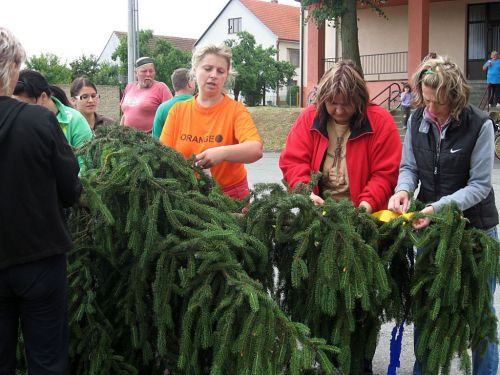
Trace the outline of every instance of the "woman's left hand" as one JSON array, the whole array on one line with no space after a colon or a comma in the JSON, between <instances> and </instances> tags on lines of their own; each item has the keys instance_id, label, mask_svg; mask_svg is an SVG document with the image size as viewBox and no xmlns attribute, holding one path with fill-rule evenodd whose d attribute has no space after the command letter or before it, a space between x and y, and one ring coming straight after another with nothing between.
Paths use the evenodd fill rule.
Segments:
<instances>
[{"instance_id":1,"label":"woman's left hand","mask_svg":"<svg viewBox=\"0 0 500 375\"><path fill-rule=\"evenodd\" d=\"M225 160L225 150L224 146L218 147L210 148L197 155L196 156L195 165L205 169L213 167L219 164Z\"/></svg>"},{"instance_id":2,"label":"woman's left hand","mask_svg":"<svg viewBox=\"0 0 500 375\"><path fill-rule=\"evenodd\" d=\"M426 227L430 224L432 218L426 217L425 218L421 218L414 221L412 225L414 229L422 229ZM420 211L422 214L426 214L426 215L434 213L434 209L432 205L426 207Z\"/></svg>"},{"instance_id":3,"label":"woman's left hand","mask_svg":"<svg viewBox=\"0 0 500 375\"><path fill-rule=\"evenodd\" d=\"M359 205L359 207L363 207L365 208L367 213L371 214L373 209L372 207L369 203L365 201L361 201Z\"/></svg>"}]
</instances>

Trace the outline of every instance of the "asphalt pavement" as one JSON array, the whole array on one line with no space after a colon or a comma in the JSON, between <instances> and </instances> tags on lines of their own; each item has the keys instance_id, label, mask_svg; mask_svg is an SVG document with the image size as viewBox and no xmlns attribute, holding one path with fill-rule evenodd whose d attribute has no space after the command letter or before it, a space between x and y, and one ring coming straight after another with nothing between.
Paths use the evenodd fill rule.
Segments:
<instances>
[{"instance_id":1,"label":"asphalt pavement","mask_svg":"<svg viewBox=\"0 0 500 375\"><path fill-rule=\"evenodd\" d=\"M281 172L278 166L279 153L265 153L262 159L255 163L247 165L249 183L253 186L254 184L262 182L280 182L282 178ZM390 354L389 347L392 329L394 328L394 323L383 324L381 331L378 344L373 363L373 370L374 374L382 375L387 373L387 369L390 362ZM396 370L398 375L411 375L414 360L413 347L413 325L406 325L404 331L400 361L400 368ZM495 191L496 203L497 208L500 208L500 161L496 159L495 163L493 177L493 186ZM497 317L500 321L500 289L499 287L494 300ZM452 363L451 374L460 374L459 364L457 360ZM500 369L496 374L500 375Z\"/></svg>"}]
</instances>

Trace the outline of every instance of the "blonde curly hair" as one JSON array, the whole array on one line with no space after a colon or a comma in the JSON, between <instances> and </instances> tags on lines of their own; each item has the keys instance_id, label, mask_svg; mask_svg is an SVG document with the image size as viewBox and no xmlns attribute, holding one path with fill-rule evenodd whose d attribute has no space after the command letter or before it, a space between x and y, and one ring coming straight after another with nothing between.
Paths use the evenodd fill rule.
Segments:
<instances>
[{"instance_id":1,"label":"blonde curly hair","mask_svg":"<svg viewBox=\"0 0 500 375\"><path fill-rule=\"evenodd\" d=\"M459 67L447 57L443 57L436 55L435 58L424 59L421 63L412 77L412 84L414 88L413 95L413 102L416 107L424 107L425 104L422 92L422 84L430 88L436 90L436 97L440 103L446 103L450 109L450 114L453 118L457 119L467 104L470 96L470 88L467 84L463 74Z\"/></svg>"}]
</instances>

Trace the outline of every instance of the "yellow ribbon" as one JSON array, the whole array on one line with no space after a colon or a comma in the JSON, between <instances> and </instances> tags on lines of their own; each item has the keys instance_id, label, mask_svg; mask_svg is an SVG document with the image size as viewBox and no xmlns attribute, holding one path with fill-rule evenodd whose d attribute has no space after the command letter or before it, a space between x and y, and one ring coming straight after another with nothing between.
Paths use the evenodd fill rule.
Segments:
<instances>
[{"instance_id":1,"label":"yellow ribbon","mask_svg":"<svg viewBox=\"0 0 500 375\"><path fill-rule=\"evenodd\" d=\"M403 214L399 214L389 210L381 210L372 214L372 216L383 222L388 222L397 218L401 216L405 217L407 219L411 219L411 218L414 214L414 212L407 212Z\"/></svg>"}]
</instances>

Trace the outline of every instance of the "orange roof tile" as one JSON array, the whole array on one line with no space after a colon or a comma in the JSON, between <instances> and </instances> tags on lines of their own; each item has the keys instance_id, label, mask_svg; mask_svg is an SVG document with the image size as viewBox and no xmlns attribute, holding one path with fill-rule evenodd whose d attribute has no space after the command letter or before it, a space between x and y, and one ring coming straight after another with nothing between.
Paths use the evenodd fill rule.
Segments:
<instances>
[{"instance_id":1,"label":"orange roof tile","mask_svg":"<svg viewBox=\"0 0 500 375\"><path fill-rule=\"evenodd\" d=\"M148 48L153 49L158 39L163 39L171 43L173 47L174 47L187 52L191 52L197 39L177 37L171 36L153 35L153 39L148 42ZM127 36L127 32L114 31L120 40Z\"/></svg>"},{"instance_id":2,"label":"orange roof tile","mask_svg":"<svg viewBox=\"0 0 500 375\"><path fill-rule=\"evenodd\" d=\"M300 41L300 7L269 2L270 1L250 0L238 0L268 27L271 31L277 35L278 39L285 40L296 41Z\"/></svg>"}]
</instances>

